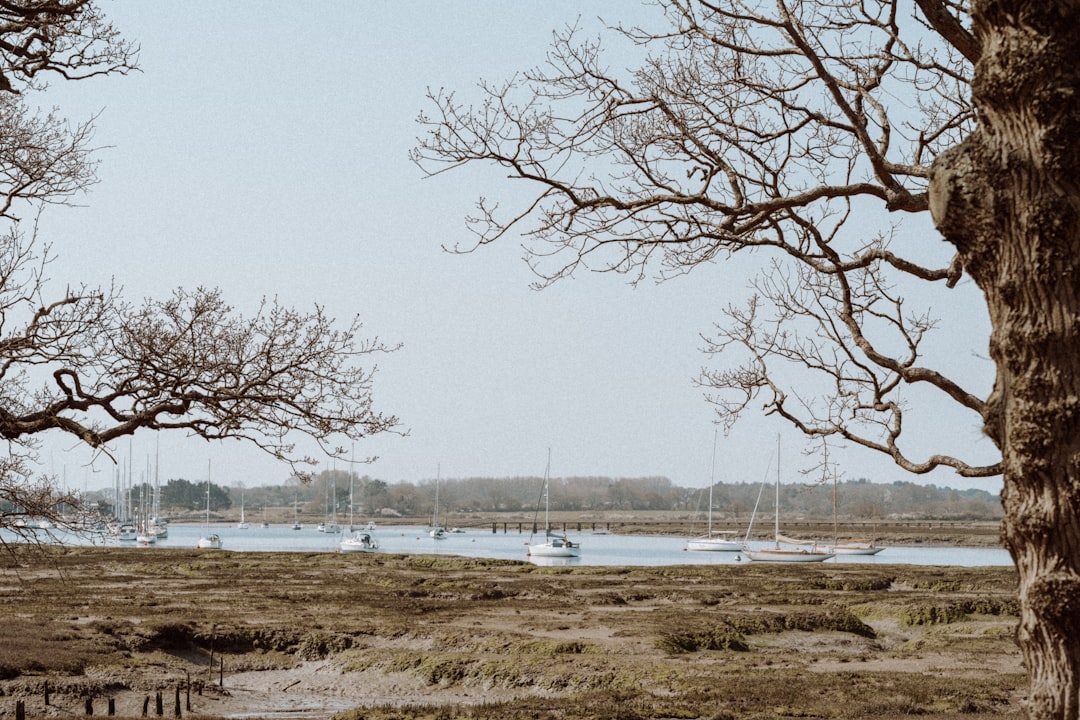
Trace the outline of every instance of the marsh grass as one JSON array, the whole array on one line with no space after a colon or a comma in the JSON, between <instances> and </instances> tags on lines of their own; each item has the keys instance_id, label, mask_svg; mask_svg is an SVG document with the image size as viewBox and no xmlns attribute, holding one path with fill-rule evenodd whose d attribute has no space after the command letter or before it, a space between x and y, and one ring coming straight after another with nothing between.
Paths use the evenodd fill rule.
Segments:
<instances>
[{"instance_id":1,"label":"marsh grass","mask_svg":"<svg viewBox=\"0 0 1080 720\"><path fill-rule=\"evenodd\" d=\"M1009 568L926 568L880 564L791 568L765 565L640 568L541 568L521 562L430 556L241 553L75 547L36 555L9 553L0 579L0 717L10 715L12 697L33 697L47 679L59 705L77 707L81 697L166 686L187 675L208 678L210 657L225 662L226 672L297 669L308 660L329 661L347 684L408 677L426 689L421 696L343 714L340 719L430 718L700 718L714 720L810 717L839 720L919 714L936 719L1019 715L1024 679L1011 637L1016 624L1015 573Z\"/></svg>"}]
</instances>

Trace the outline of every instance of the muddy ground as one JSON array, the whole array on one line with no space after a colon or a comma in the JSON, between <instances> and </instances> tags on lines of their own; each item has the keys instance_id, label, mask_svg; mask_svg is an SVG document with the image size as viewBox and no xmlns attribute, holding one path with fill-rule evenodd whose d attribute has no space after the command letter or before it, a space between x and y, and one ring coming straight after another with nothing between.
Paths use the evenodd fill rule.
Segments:
<instances>
[{"instance_id":1,"label":"muddy ground","mask_svg":"<svg viewBox=\"0 0 1080 720\"><path fill-rule=\"evenodd\" d=\"M525 562L464 559L444 556L225 552L126 548L8 549L0 555L0 717L13 717L19 700L30 718L83 716L88 698L96 715L105 715L110 699L118 716L155 715L158 692L167 718L178 708L184 717L497 718L887 718L915 714L930 718L1020 717L1026 679L1013 637L1016 624L1015 573L1009 568L941 568L880 564L792 566L758 564L624 568L535 566Z\"/></svg>"}]
</instances>

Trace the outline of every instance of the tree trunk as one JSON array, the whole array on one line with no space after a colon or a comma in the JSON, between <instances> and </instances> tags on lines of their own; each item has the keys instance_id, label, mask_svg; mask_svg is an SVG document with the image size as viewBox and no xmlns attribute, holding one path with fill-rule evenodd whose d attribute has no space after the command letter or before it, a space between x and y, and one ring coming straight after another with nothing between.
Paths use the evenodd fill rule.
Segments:
<instances>
[{"instance_id":1,"label":"tree trunk","mask_svg":"<svg viewBox=\"0 0 1080 720\"><path fill-rule=\"evenodd\" d=\"M1004 469L1003 539L1018 568L1021 620L1017 636L1030 680L1029 713L1032 718L1080 718L1080 516L1080 186L1080 87L1076 57L1080 56L1080 3L1061 0L983 0L973 3L973 30L982 50L971 91L979 116L978 129L957 149L941 156L935 164L930 192L933 217L946 238L957 247L965 267L986 295L992 326L990 352L998 370L984 429L1001 449Z\"/></svg>"}]
</instances>

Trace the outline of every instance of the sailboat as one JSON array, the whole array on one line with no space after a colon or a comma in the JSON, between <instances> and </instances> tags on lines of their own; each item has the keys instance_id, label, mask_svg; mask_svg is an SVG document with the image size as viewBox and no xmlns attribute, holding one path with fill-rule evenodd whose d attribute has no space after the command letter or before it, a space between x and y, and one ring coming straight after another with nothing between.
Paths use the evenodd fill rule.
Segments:
<instances>
[{"instance_id":1,"label":"sailboat","mask_svg":"<svg viewBox=\"0 0 1080 720\"><path fill-rule=\"evenodd\" d=\"M822 546L827 550L837 555L861 555L866 556L875 555L885 549L883 546L878 546L873 539L839 538L838 523L838 500L837 479L835 471L833 477L833 504L834 526L834 544Z\"/></svg>"},{"instance_id":2,"label":"sailboat","mask_svg":"<svg viewBox=\"0 0 1080 720\"><path fill-rule=\"evenodd\" d=\"M157 536L154 532L150 519L149 502L145 496L145 492L147 485L145 481L140 483L139 494L139 507L137 511L136 530L137 528L136 542L142 546L145 546L156 543Z\"/></svg>"},{"instance_id":3,"label":"sailboat","mask_svg":"<svg viewBox=\"0 0 1080 720\"><path fill-rule=\"evenodd\" d=\"M127 472L126 481L117 468L115 479L116 489L117 526L114 533L120 541L135 541L137 537L137 528L132 518L133 512L131 505L131 473L129 460L127 464Z\"/></svg>"},{"instance_id":4,"label":"sailboat","mask_svg":"<svg viewBox=\"0 0 1080 720\"><path fill-rule=\"evenodd\" d=\"M447 530L439 522L439 484L441 473L441 465L437 469L437 475L435 483L435 499L433 517L433 523L431 528L428 533L430 537L437 540L441 540L446 538L448 534Z\"/></svg>"},{"instance_id":5,"label":"sailboat","mask_svg":"<svg viewBox=\"0 0 1080 720\"><path fill-rule=\"evenodd\" d=\"M210 500L210 465L208 460L208 473L206 489L206 511L204 529L203 534L198 541L196 547L198 549L218 549L222 548L223 542L220 536L216 533L210 531L209 526Z\"/></svg>"},{"instance_id":6,"label":"sailboat","mask_svg":"<svg viewBox=\"0 0 1080 720\"><path fill-rule=\"evenodd\" d=\"M804 544L799 541L791 539L781 535L779 525L780 503L780 481L779 441L778 437L777 462L777 472L775 489L775 528L774 532L775 544L772 548L757 549L745 548L744 552L748 558L754 561L803 563L824 561L834 557L834 553L822 550L814 543L810 549L803 547L782 548L781 543L796 545Z\"/></svg>"},{"instance_id":7,"label":"sailboat","mask_svg":"<svg viewBox=\"0 0 1080 720\"><path fill-rule=\"evenodd\" d=\"M366 528L353 531L347 537L343 538L339 545L340 551L344 553L359 552L375 552L379 547L378 541L374 536L372 532L373 527L369 524Z\"/></svg>"},{"instance_id":8,"label":"sailboat","mask_svg":"<svg viewBox=\"0 0 1080 720\"><path fill-rule=\"evenodd\" d=\"M713 489L715 482L715 469L717 442L717 433L714 429L714 439L708 499L707 526L706 534L688 540L686 549L692 551L739 552L743 550L743 543L736 537L736 533L729 531L712 531Z\"/></svg>"},{"instance_id":9,"label":"sailboat","mask_svg":"<svg viewBox=\"0 0 1080 720\"><path fill-rule=\"evenodd\" d=\"M364 529L355 530L353 524L354 520L353 515L354 510L353 495L353 477L350 473L349 535L344 537L339 544L340 552L346 553L355 552L375 552L379 546L377 539L373 535L374 526L372 522Z\"/></svg>"},{"instance_id":10,"label":"sailboat","mask_svg":"<svg viewBox=\"0 0 1080 720\"><path fill-rule=\"evenodd\" d=\"M526 554L530 557L557 557L565 558L578 557L580 553L580 543L571 541L565 534L560 535L551 532L549 517L550 501L549 493L550 477L550 448L545 472L542 494L545 507L545 542L533 544L531 535L527 543L528 549Z\"/></svg>"},{"instance_id":11,"label":"sailboat","mask_svg":"<svg viewBox=\"0 0 1080 720\"><path fill-rule=\"evenodd\" d=\"M297 531L302 530L303 526L299 519L298 500L298 492L294 496L294 522L292 526L292 530Z\"/></svg>"},{"instance_id":12,"label":"sailboat","mask_svg":"<svg viewBox=\"0 0 1080 720\"><path fill-rule=\"evenodd\" d=\"M336 512L337 504L336 479L336 464L331 470L331 479L332 487L327 491L326 500L326 519L317 526L317 531L330 534L339 534L341 529L337 522Z\"/></svg>"},{"instance_id":13,"label":"sailboat","mask_svg":"<svg viewBox=\"0 0 1080 720\"><path fill-rule=\"evenodd\" d=\"M241 506L240 521L237 526L238 529L246 530L250 527L246 521L245 515L244 492L244 488L241 483Z\"/></svg>"},{"instance_id":14,"label":"sailboat","mask_svg":"<svg viewBox=\"0 0 1080 720\"><path fill-rule=\"evenodd\" d=\"M167 522L160 516L160 494L159 451L156 445L155 450L154 481L151 523L151 528L156 539L166 539L168 536L168 527Z\"/></svg>"}]
</instances>

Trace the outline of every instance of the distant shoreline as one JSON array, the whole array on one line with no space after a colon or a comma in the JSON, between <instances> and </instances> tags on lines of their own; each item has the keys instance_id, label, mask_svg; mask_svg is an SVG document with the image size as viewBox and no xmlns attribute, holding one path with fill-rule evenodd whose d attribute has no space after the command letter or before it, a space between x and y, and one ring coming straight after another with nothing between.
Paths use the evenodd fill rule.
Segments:
<instances>
[{"instance_id":1,"label":"distant shoreline","mask_svg":"<svg viewBox=\"0 0 1080 720\"><path fill-rule=\"evenodd\" d=\"M975 547L982 548L1003 547L1000 538L1000 523L995 521L917 519L891 520L878 522L862 521L842 521L837 524L835 534L832 520L810 520L794 517L780 519L786 535L829 541L836 535L842 538L867 538L895 545ZM552 513L552 527L574 531L604 531L616 534L638 535L691 536L702 533L705 528L702 520L694 520L669 511L620 513L598 519L594 514ZM522 517L520 513L452 515L446 519L446 525L469 529L490 529L494 526L499 531L531 528L534 519ZM378 527L426 525L430 520L425 517L381 517L374 520ZM773 525L771 518L764 522L759 520L754 523L751 540L767 540L772 537ZM744 534L749 520L717 522L714 518L713 529ZM211 524L217 526L234 525L238 518L211 516ZM177 524L201 524L202 518L187 517L170 521ZM324 519L320 517L302 517L300 521L307 527L313 527ZM357 518L356 524L367 524L368 518ZM275 525L292 524L290 519L288 523L271 522Z\"/></svg>"}]
</instances>

